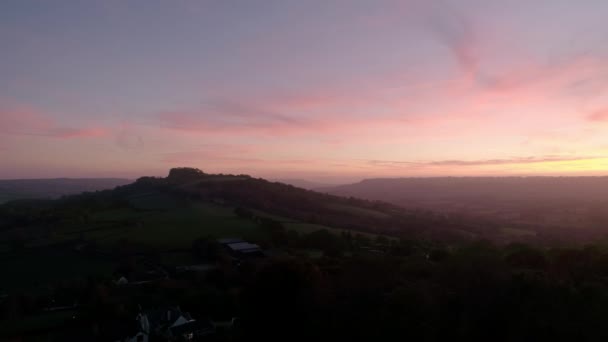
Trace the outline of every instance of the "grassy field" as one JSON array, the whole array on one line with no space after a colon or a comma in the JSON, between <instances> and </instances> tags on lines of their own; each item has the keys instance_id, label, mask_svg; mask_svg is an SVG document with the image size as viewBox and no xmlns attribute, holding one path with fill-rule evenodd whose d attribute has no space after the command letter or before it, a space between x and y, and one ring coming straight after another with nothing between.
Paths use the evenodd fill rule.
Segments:
<instances>
[{"instance_id":1,"label":"grassy field","mask_svg":"<svg viewBox=\"0 0 608 342\"><path fill-rule=\"evenodd\" d=\"M254 238L260 234L256 224L252 221L238 218L231 209L207 204L198 204L166 212L152 213L141 217L141 223L134 227L124 231L126 239L148 245L167 248L181 248L191 246L192 241L200 237L208 236L215 237L233 237Z\"/></svg>"},{"instance_id":2,"label":"grassy field","mask_svg":"<svg viewBox=\"0 0 608 342\"><path fill-rule=\"evenodd\" d=\"M165 250L189 248L195 239L203 237L219 238L236 237L251 240L263 239L266 233L258 228L257 224L251 220L240 218L234 213L234 208L206 202L199 202L181 198L176 198L166 194L152 192L129 197L129 205L122 208L101 210L88 213L85 218L63 223L50 229L29 228L27 247L40 247L80 239L96 242L102 246L110 246L125 241L150 247L161 251ZM292 219L255 211L256 215L273 219L283 223L286 228L304 234L325 228L334 234L341 234L344 230L321 225L298 222ZM365 214L378 217L385 214L371 210L366 210ZM0 242L10 240L9 231L0 235ZM342 206L338 209L345 211L354 210L348 206ZM374 234L363 234L373 238L377 236ZM20 233L27 233L21 229Z\"/></svg>"},{"instance_id":3,"label":"grassy field","mask_svg":"<svg viewBox=\"0 0 608 342\"><path fill-rule=\"evenodd\" d=\"M348 214L359 216L368 216L373 218L382 219L390 217L388 214L378 211L370 209L363 208L347 205L337 204L333 204L328 206L331 209L339 211L343 213Z\"/></svg>"},{"instance_id":4,"label":"grassy field","mask_svg":"<svg viewBox=\"0 0 608 342\"><path fill-rule=\"evenodd\" d=\"M10 292L24 288L34 289L53 282L70 280L74 278L86 278L87 276L110 275L115 266L112 262L99 258L89 257L72 250L70 246L54 245L66 241L80 239L97 242L101 246L111 246L125 240L137 244L148 246L160 251L190 248L194 239L207 236L216 238L227 237L239 237L247 239L254 239L263 233L253 221L237 217L231 208L201 203L191 203L175 209L154 211L142 211L128 208L98 212L92 215L86 224L69 224L57 228L53 234L30 241L22 251L8 251L6 247L0 255L0 268L3 272L0 290ZM177 256L179 260L185 257Z\"/></svg>"},{"instance_id":5,"label":"grassy field","mask_svg":"<svg viewBox=\"0 0 608 342\"><path fill-rule=\"evenodd\" d=\"M128 206L116 209L106 209L89 212L80 218L64 222L51 228L31 227L26 231L18 231L30 237L22 250L10 250L10 240L17 232L4 231L0 238L0 267L3 271L3 281L0 285L0 292L5 291L9 292L24 288L39 288L50 283L94 276L110 276L115 266L111 261L79 253L72 249L80 240L96 242L102 249L120 245L125 242L151 248L161 253L165 262L172 263L190 263L192 258L187 254L169 252L188 250L194 240L201 237L218 238L234 237L252 241L264 240L268 233L259 227L253 220L241 218L236 215L233 207L184 199L176 199L168 195L157 193L149 193L131 197ZM256 215L274 219L283 223L286 229L306 234L323 228L335 234L339 234L345 230L314 224L305 223L256 211ZM361 233L373 239L377 235Z\"/></svg>"},{"instance_id":6,"label":"grassy field","mask_svg":"<svg viewBox=\"0 0 608 342\"><path fill-rule=\"evenodd\" d=\"M193 240L206 236L218 238L225 237L239 237L247 239L254 239L262 234L255 223L249 220L239 218L234 212L233 208L208 203L177 200L169 196L160 194L149 194L130 198L131 207L97 212L92 215L83 231L82 226L62 230L61 234L57 234L54 238L61 241L62 236L81 237L87 240L94 240L103 245L112 244L122 240L145 245L163 250L178 248L189 248Z\"/></svg>"},{"instance_id":7,"label":"grassy field","mask_svg":"<svg viewBox=\"0 0 608 342\"><path fill-rule=\"evenodd\" d=\"M344 232L349 232L354 235L359 234L373 239L379 236L379 234L352 231L344 229L334 228L322 225L305 223L293 222L285 223L284 224L287 230L293 230L301 234L307 234L318 230L325 229L332 233L337 234ZM385 236L390 239L395 239L394 237Z\"/></svg>"},{"instance_id":8,"label":"grassy field","mask_svg":"<svg viewBox=\"0 0 608 342\"><path fill-rule=\"evenodd\" d=\"M325 229L332 233L337 234L344 232L350 232L353 234L360 234L372 238L376 238L378 234L351 231L349 230L336 228L318 224L307 223L303 222L298 222L291 219L275 215L268 214L257 210L251 210L257 215L263 217L269 218L280 222L284 225L287 230L292 230L297 232L301 234L307 234L319 230ZM386 214L382 213L372 211L372 212L384 215ZM395 239L390 237L388 238Z\"/></svg>"}]
</instances>

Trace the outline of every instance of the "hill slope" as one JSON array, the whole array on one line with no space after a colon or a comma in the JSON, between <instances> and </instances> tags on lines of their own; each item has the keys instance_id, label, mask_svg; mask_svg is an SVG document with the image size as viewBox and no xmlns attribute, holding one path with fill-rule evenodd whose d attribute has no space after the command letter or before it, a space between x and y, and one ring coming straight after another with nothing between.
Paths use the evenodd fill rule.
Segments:
<instances>
[{"instance_id":1,"label":"hill slope","mask_svg":"<svg viewBox=\"0 0 608 342\"><path fill-rule=\"evenodd\" d=\"M482 220L467 220L459 216L438 214L422 210L410 210L382 202L343 197L297 188L290 185L253 178L245 175L210 175L195 169L172 169L167 178L142 177L135 182L115 189L66 197L57 201L13 203L0 208L0 225L0 230L10 231L19 228L19 234L27 236L23 227L28 227L38 238L51 235L56 239L81 237L111 241L126 240L155 243L174 241L176 245L189 245L193 239L207 235L218 237L255 234L251 229L252 221L237 220L236 211L245 209L278 221L289 228L311 230L325 227L364 233L448 241L458 241L476 238L483 238L502 241L512 238L493 223ZM522 234L526 238L535 234Z\"/></svg>"},{"instance_id":2,"label":"hill slope","mask_svg":"<svg viewBox=\"0 0 608 342\"><path fill-rule=\"evenodd\" d=\"M338 186L339 185L331 185L331 184L315 182L302 179L275 179L277 180L272 180L274 181L282 183L309 190L313 190L321 188L326 188Z\"/></svg>"},{"instance_id":3,"label":"hill slope","mask_svg":"<svg viewBox=\"0 0 608 342\"><path fill-rule=\"evenodd\" d=\"M113 191L96 195L96 197L109 196L118 199L127 199L132 206L135 198L145 198L146 194L162 194L182 201L186 199L195 203L211 203L233 208L247 208L295 221L365 232L398 235L405 233L430 234L436 230L441 230L455 226L442 217L426 212L403 209L386 203L329 195L299 188L282 183L253 178L245 175L211 175L189 169L181 169L182 173L174 169L167 178L140 178L133 184L121 187Z\"/></svg>"}]
</instances>

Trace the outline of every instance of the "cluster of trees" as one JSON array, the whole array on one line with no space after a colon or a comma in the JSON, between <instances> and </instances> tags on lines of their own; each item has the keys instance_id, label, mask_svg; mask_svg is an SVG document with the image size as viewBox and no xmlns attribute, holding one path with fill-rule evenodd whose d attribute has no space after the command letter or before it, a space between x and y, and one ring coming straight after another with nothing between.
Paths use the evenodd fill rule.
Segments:
<instances>
[{"instance_id":1,"label":"cluster of trees","mask_svg":"<svg viewBox=\"0 0 608 342\"><path fill-rule=\"evenodd\" d=\"M300 259L273 260L261 267L244 289L241 299L244 334L273 340L326 338L347 339L440 341L451 340L500 341L572 340L581 341L600 341L608 339L608 328L605 324L608 310L608 251L599 248L539 250L525 245L515 245L499 248L483 242L464 247L434 252L434 258L427 255L400 257L390 255L326 259L316 262Z\"/></svg>"},{"instance_id":2,"label":"cluster of trees","mask_svg":"<svg viewBox=\"0 0 608 342\"><path fill-rule=\"evenodd\" d=\"M605 341L608 335L605 319L608 315L608 247L599 246L571 249L558 248L544 249L518 244L499 247L483 241L458 247L438 246L415 249L413 253L398 255L393 253L327 257L316 259L297 257L266 258L249 265L246 271L236 272L232 269L218 269L189 283L169 280L136 288L117 287L106 281L92 279L72 292L80 304L76 318L79 326L87 327L86 334L108 334L107 328L118 323L132 322L140 307L151 308L177 304L197 317L209 317L215 320L228 320L232 317L239 317L240 324L237 330L217 337L234 341L257 339L272 340L350 339L443 341L448 340L493 341L535 341L539 340L576 341ZM0 306L3 319L27 314L39 298L9 297Z\"/></svg>"}]
</instances>

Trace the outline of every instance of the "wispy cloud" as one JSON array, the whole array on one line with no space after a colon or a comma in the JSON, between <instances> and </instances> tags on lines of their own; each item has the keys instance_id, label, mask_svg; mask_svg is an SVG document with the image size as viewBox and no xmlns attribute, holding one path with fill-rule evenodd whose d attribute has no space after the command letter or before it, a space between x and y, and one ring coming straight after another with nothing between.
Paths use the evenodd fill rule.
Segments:
<instances>
[{"instance_id":1,"label":"wispy cloud","mask_svg":"<svg viewBox=\"0 0 608 342\"><path fill-rule=\"evenodd\" d=\"M308 123L304 120L285 115L251 105L225 101L212 101L201 106L197 110L177 111L167 111L159 113L159 119L163 127L174 129L188 131L209 131L238 130L254 128L266 129L277 128L292 126L302 126Z\"/></svg>"},{"instance_id":2,"label":"wispy cloud","mask_svg":"<svg viewBox=\"0 0 608 342\"><path fill-rule=\"evenodd\" d=\"M594 111L594 112L587 116L588 121L599 122L608 122L608 109L602 109L600 110Z\"/></svg>"},{"instance_id":3,"label":"wispy cloud","mask_svg":"<svg viewBox=\"0 0 608 342\"><path fill-rule=\"evenodd\" d=\"M133 125L129 123L122 123L116 131L115 136L115 141L116 145L122 149L127 150L138 150L144 147L144 140L142 135L138 134L135 129Z\"/></svg>"},{"instance_id":4,"label":"wispy cloud","mask_svg":"<svg viewBox=\"0 0 608 342\"><path fill-rule=\"evenodd\" d=\"M255 103L244 103L214 102L213 105L206 105L194 110L182 110L166 111L157 115L161 127L174 130L202 134L228 136L232 135L247 136L277 136L281 137L308 134L334 134L339 131L355 127L363 127L370 124L381 124L386 120L372 117L359 118L343 118L333 115L328 115L315 117L297 116L291 116L279 111L267 109L278 102L272 102L265 106Z\"/></svg>"},{"instance_id":5,"label":"wispy cloud","mask_svg":"<svg viewBox=\"0 0 608 342\"><path fill-rule=\"evenodd\" d=\"M427 165L440 166L470 166L493 165L522 164L542 163L553 162L564 162L586 160L596 159L599 157L589 157L551 156L544 156L542 157L520 157L504 159L494 159L472 160L452 160L434 161L427 163Z\"/></svg>"},{"instance_id":6,"label":"wispy cloud","mask_svg":"<svg viewBox=\"0 0 608 342\"><path fill-rule=\"evenodd\" d=\"M65 126L58 123L51 117L41 112L26 106L20 106L16 107L0 107L0 134L38 136L65 139L101 137L109 135L109 130L104 127L75 127Z\"/></svg>"},{"instance_id":7,"label":"wispy cloud","mask_svg":"<svg viewBox=\"0 0 608 342\"><path fill-rule=\"evenodd\" d=\"M593 96L608 88L608 64L604 56L590 51L578 51L556 58L536 58L523 52L525 48L508 43L509 32L514 28L504 27L489 27L489 22L482 22L478 18L447 2L416 2L415 13L421 17L417 19L421 24L423 29L430 33L436 41L445 46L453 57L460 69L463 77L445 84L458 91L473 91L476 98L476 104L508 98L515 99L520 103L546 98L555 95ZM507 56L505 64L493 64L494 60L500 60ZM493 41L505 42L498 47Z\"/></svg>"},{"instance_id":8,"label":"wispy cloud","mask_svg":"<svg viewBox=\"0 0 608 342\"><path fill-rule=\"evenodd\" d=\"M257 160L257 158L253 158L250 156L254 155L256 150L252 147L226 144L203 144L192 150L162 153L160 156L162 162L171 164L180 163L197 163L221 160Z\"/></svg>"},{"instance_id":9,"label":"wispy cloud","mask_svg":"<svg viewBox=\"0 0 608 342\"><path fill-rule=\"evenodd\" d=\"M109 133L108 129L102 127L82 128L58 127L49 131L47 135L54 137L66 139L77 138L85 138L100 137L107 136Z\"/></svg>"},{"instance_id":10,"label":"wispy cloud","mask_svg":"<svg viewBox=\"0 0 608 342\"><path fill-rule=\"evenodd\" d=\"M422 14L426 19L424 23L428 29L440 43L444 44L452 54L456 61L467 77L472 79L476 76L480 62L478 33L474 28L473 22L456 8L444 2L440 3L426 3L420 7Z\"/></svg>"},{"instance_id":11,"label":"wispy cloud","mask_svg":"<svg viewBox=\"0 0 608 342\"><path fill-rule=\"evenodd\" d=\"M395 165L410 166L461 166L465 167L470 166L501 165L528 164L558 162L567 162L598 159L602 157L592 156L542 156L538 157L519 157L500 159L459 160L455 159L449 160L425 161L403 161L381 160L369 160L368 163L374 165L397 166Z\"/></svg>"},{"instance_id":12,"label":"wispy cloud","mask_svg":"<svg viewBox=\"0 0 608 342\"><path fill-rule=\"evenodd\" d=\"M250 156L246 153L234 154L222 154L224 153L205 150L198 150L194 151L186 151L167 153L161 154L161 162L173 165L189 164L201 165L212 165L216 167L223 165L241 165L245 164L249 166L256 165L269 166L273 167L290 165L295 166L300 166L308 164L315 161L304 159L273 159L261 157ZM247 151L245 148L243 151Z\"/></svg>"}]
</instances>

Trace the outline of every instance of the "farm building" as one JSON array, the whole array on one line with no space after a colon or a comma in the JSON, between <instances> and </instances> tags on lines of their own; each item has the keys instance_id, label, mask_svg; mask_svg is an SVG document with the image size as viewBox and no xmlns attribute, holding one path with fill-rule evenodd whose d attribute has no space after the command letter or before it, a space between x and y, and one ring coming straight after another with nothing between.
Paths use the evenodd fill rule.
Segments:
<instances>
[{"instance_id":1,"label":"farm building","mask_svg":"<svg viewBox=\"0 0 608 342\"><path fill-rule=\"evenodd\" d=\"M241 239L221 239L217 241L224 246L233 257L240 259L255 257L262 257L266 255L259 245L247 242Z\"/></svg>"}]
</instances>

